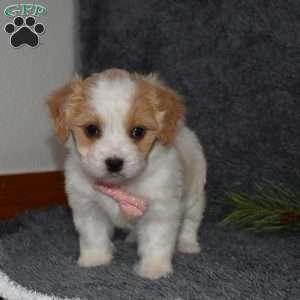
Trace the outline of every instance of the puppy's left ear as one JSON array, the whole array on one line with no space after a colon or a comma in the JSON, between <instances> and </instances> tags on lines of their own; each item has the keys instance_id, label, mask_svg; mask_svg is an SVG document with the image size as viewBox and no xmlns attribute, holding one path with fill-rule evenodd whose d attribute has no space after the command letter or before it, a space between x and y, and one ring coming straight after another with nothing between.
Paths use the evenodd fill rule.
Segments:
<instances>
[{"instance_id":1,"label":"puppy's left ear","mask_svg":"<svg viewBox=\"0 0 300 300\"><path fill-rule=\"evenodd\" d=\"M179 121L184 119L185 109L183 102L183 98L176 93L175 91L168 87L161 84L157 85L157 93L156 95L158 99L158 110L162 116L161 124L161 128L159 136L159 141L164 145L169 145L174 139L176 135L177 127Z\"/></svg>"}]
</instances>

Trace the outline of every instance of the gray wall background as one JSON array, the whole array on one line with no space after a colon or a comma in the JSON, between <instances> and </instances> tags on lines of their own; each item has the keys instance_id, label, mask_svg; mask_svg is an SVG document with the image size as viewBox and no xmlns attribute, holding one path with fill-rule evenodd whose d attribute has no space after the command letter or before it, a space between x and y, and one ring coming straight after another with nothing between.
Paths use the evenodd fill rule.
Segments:
<instances>
[{"instance_id":1,"label":"gray wall background","mask_svg":"<svg viewBox=\"0 0 300 300\"><path fill-rule=\"evenodd\" d=\"M229 0L202 1L198 0L179 1L169 0L121 0L107 1L85 0L80 2L80 31L82 71L85 75L111 67L119 67L141 72L159 71L162 77L174 88L180 91L186 98L189 125L196 130L204 146L208 161L208 194L210 205L223 203L224 190L229 189L251 190L256 182L260 182L263 178L281 180L296 185L295 172L300 169L300 96L300 2L296 0L251 1Z\"/></svg>"}]
</instances>

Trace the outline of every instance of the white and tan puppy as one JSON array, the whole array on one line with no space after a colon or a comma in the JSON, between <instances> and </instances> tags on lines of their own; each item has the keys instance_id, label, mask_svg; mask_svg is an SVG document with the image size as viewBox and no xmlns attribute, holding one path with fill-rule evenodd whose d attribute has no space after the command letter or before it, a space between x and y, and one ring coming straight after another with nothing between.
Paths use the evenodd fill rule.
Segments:
<instances>
[{"instance_id":1,"label":"white and tan puppy","mask_svg":"<svg viewBox=\"0 0 300 300\"><path fill-rule=\"evenodd\" d=\"M110 69L98 74L94 74L85 80L75 79L53 93L48 100L50 115L54 123L55 132L60 142L66 144L69 152L65 167L66 190L73 213L74 224L79 234L80 249L79 266L88 267L110 264L113 256L112 236L115 227L126 229L130 232L127 239L132 241L137 240L140 260L134 269L140 276L151 279L156 279L172 273L172 257L176 248L183 253L198 253L200 249L197 232L202 219L205 206L204 186L206 181L206 163L202 148L195 134L184 125L184 107L181 97L174 91L161 82L155 75L144 76L117 69ZM148 209L144 215L138 218L131 218L122 212L117 202L93 188L97 181L112 185L117 185L123 190L148 201Z\"/></svg>"}]
</instances>

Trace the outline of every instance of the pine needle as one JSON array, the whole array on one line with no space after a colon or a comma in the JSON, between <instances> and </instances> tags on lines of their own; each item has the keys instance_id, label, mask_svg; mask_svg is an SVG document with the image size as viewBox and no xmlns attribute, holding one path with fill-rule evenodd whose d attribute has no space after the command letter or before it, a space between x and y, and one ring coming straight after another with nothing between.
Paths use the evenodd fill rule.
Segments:
<instances>
[{"instance_id":1,"label":"pine needle","mask_svg":"<svg viewBox=\"0 0 300 300\"><path fill-rule=\"evenodd\" d=\"M252 231L262 232L295 231L300 231L300 191L296 191L282 184L276 184L273 182L265 180L261 185L257 184L255 193L250 194L239 192L231 192L226 194L226 199L233 207L233 211L222 220L221 224L224 225L236 226L240 228L245 228Z\"/></svg>"}]
</instances>

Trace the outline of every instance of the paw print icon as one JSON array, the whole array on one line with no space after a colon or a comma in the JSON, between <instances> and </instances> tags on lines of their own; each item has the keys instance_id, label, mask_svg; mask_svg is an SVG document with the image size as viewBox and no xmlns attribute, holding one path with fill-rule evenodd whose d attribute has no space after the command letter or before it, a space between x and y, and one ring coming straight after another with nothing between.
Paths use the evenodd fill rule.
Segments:
<instances>
[{"instance_id":1,"label":"paw print icon","mask_svg":"<svg viewBox=\"0 0 300 300\"><path fill-rule=\"evenodd\" d=\"M12 47L17 48L23 45L27 45L31 47L36 47L39 43L39 39L40 35L44 33L45 29L45 25L41 23L37 23L34 17L30 16L25 19L19 16L14 19L13 23L7 23L4 28L7 33L12 35L11 36L10 40Z\"/></svg>"}]
</instances>

